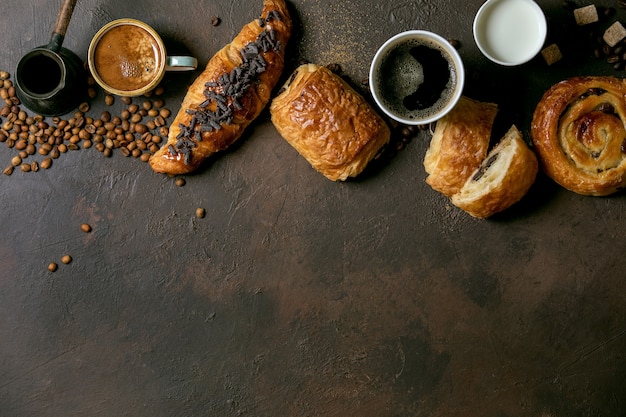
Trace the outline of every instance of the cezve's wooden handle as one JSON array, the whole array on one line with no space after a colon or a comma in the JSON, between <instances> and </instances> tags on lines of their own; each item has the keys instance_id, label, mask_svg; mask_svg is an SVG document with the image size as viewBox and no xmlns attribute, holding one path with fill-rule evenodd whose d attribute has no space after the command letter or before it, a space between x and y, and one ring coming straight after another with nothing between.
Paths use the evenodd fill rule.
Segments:
<instances>
[{"instance_id":1,"label":"cezve's wooden handle","mask_svg":"<svg viewBox=\"0 0 626 417\"><path fill-rule=\"evenodd\" d=\"M54 29L54 33L63 36L65 36L74 8L78 0L64 0L55 25Z\"/></svg>"}]
</instances>

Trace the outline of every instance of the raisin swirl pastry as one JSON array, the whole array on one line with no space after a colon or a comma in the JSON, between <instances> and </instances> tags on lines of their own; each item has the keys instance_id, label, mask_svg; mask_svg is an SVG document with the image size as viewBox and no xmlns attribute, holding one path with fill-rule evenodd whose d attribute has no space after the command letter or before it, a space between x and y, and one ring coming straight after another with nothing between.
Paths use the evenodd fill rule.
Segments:
<instances>
[{"instance_id":1,"label":"raisin swirl pastry","mask_svg":"<svg viewBox=\"0 0 626 417\"><path fill-rule=\"evenodd\" d=\"M566 189L584 195L603 196L611 194L626 186L626 127L626 81L615 77L587 76L568 79L555 84L543 95L534 112L531 130L532 139L543 169L548 176Z\"/></svg>"},{"instance_id":2,"label":"raisin swirl pastry","mask_svg":"<svg viewBox=\"0 0 626 417\"><path fill-rule=\"evenodd\" d=\"M284 52L292 30L292 23L285 0L264 0L261 17L244 26L238 35L211 58L205 68L188 89L177 115L171 125L166 144L150 158L150 165L155 172L173 175L193 172L209 156L228 147L240 137L247 126L259 115L270 99L271 93L282 73L284 66Z\"/></svg>"}]
</instances>

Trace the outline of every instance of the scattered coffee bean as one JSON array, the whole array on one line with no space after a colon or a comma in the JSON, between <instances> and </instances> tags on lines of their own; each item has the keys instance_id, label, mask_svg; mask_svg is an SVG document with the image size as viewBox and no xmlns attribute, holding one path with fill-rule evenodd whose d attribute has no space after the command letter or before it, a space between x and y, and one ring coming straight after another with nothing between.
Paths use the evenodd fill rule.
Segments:
<instances>
[{"instance_id":1,"label":"scattered coffee bean","mask_svg":"<svg viewBox=\"0 0 626 417\"><path fill-rule=\"evenodd\" d=\"M69 255L64 255L63 257L62 255L61 262L66 265L72 262L72 257Z\"/></svg>"},{"instance_id":2,"label":"scattered coffee bean","mask_svg":"<svg viewBox=\"0 0 626 417\"><path fill-rule=\"evenodd\" d=\"M150 99L148 94L140 105L133 104L131 97L121 97L121 101L128 107L121 110L119 114L114 116L107 110L99 117L92 117L89 113L91 106L89 101L82 102L73 114L67 118L56 116L46 120L44 116L38 115L29 116L27 110L22 109L9 73L5 71L0 71L0 98L5 102L0 108L0 141L9 149L15 149L16 153L11 160L11 165L3 170L5 175L11 175L17 167L23 172L37 172L41 169L49 169L52 165L52 160L69 151L94 147L106 156L112 156L113 151L117 149L124 155L132 156L144 162L148 161L151 155L157 152L163 136L167 136L169 131L167 118L171 115L162 98ZM93 78L88 76L87 83L91 92L88 97L93 98L97 95ZM105 93L105 104L112 106L115 101L114 96ZM43 160L26 161L32 155L42 155ZM165 92L161 85L154 90L154 95L161 95ZM131 123L130 117L135 117Z\"/></svg>"},{"instance_id":3,"label":"scattered coffee bean","mask_svg":"<svg viewBox=\"0 0 626 417\"><path fill-rule=\"evenodd\" d=\"M83 232L88 233L92 231L92 229L90 225L86 223L82 223L84 224L81 224L80 228Z\"/></svg>"},{"instance_id":4,"label":"scattered coffee bean","mask_svg":"<svg viewBox=\"0 0 626 417\"><path fill-rule=\"evenodd\" d=\"M211 25L215 27L219 25L221 23L221 19L217 16L213 16L211 19Z\"/></svg>"},{"instance_id":5,"label":"scattered coffee bean","mask_svg":"<svg viewBox=\"0 0 626 417\"><path fill-rule=\"evenodd\" d=\"M203 208L200 207L196 209L196 217L199 218L204 218L206 214L206 210Z\"/></svg>"},{"instance_id":6,"label":"scattered coffee bean","mask_svg":"<svg viewBox=\"0 0 626 417\"><path fill-rule=\"evenodd\" d=\"M58 264L54 262L50 262L52 263L49 263L48 268L47 266L48 271L53 272L57 271L58 267Z\"/></svg>"},{"instance_id":7,"label":"scattered coffee bean","mask_svg":"<svg viewBox=\"0 0 626 417\"><path fill-rule=\"evenodd\" d=\"M180 178L180 177L175 180L175 184L180 187L182 187L186 185L186 180L184 178Z\"/></svg>"}]
</instances>

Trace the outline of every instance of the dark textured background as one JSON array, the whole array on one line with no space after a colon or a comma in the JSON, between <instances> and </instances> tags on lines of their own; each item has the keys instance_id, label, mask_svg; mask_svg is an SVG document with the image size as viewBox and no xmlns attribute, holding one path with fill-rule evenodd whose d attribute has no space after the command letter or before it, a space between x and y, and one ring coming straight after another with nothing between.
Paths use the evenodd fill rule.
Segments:
<instances>
[{"instance_id":1,"label":"dark textured background","mask_svg":"<svg viewBox=\"0 0 626 417\"><path fill-rule=\"evenodd\" d=\"M116 153L108 159L92 148L62 155L48 171L0 177L0 417L134 416L350 416L393 417L416 416L626 416L626 295L624 291L626 198L622 194L607 198L583 197L562 189L541 174L525 200L489 221L470 218L425 184L422 162L430 136L422 130L405 149L374 164L356 180L334 184L317 173L277 134L265 112L234 147L212 159L181 188L171 178L153 173L148 165ZM366 78L370 59L386 38L406 29L427 29L460 41L467 74L467 96L500 104L494 136L515 123L527 136L533 109L545 88L571 75L614 74L609 64L594 61L583 31L575 30L572 15L557 1L539 1L549 20L549 42L558 41L567 58L550 68L539 58L518 68L499 67L482 58L472 39L471 24L481 0L360 1L292 0L290 4L298 27L289 48L289 72L302 58L320 64L338 63L356 85ZM163 36L170 52L195 54L201 66L247 22L260 15L261 1L79 0L64 45L84 58L89 40L99 27L113 18L134 17L153 25ZM35 46L47 44L60 4L46 0L4 0L1 10L0 68L13 73L20 56ZM187 86L197 73L166 75L167 106L176 111ZM75 261L50 274L46 266L68 252ZM0 167L8 166L15 151L0 145ZM93 102L91 114L98 116L104 107L101 93ZM195 207L205 207L206 219L195 218ZM90 223L94 232L84 235L78 225ZM223 19L217 28L210 25L212 15Z\"/></svg>"}]
</instances>

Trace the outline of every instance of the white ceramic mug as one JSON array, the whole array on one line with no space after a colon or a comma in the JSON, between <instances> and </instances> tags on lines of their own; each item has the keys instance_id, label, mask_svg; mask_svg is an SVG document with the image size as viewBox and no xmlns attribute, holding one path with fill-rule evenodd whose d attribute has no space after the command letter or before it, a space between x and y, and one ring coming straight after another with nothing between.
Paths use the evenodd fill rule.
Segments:
<instances>
[{"instance_id":1,"label":"white ceramic mug","mask_svg":"<svg viewBox=\"0 0 626 417\"><path fill-rule=\"evenodd\" d=\"M397 34L385 42L376 53L370 67L369 81L372 94L376 103L384 113L398 122L409 125L418 125L427 124L439 119L448 113L455 106L462 94L465 79L464 66L460 56L454 47L446 39L432 32L421 30L412 30Z\"/></svg>"}]
</instances>

